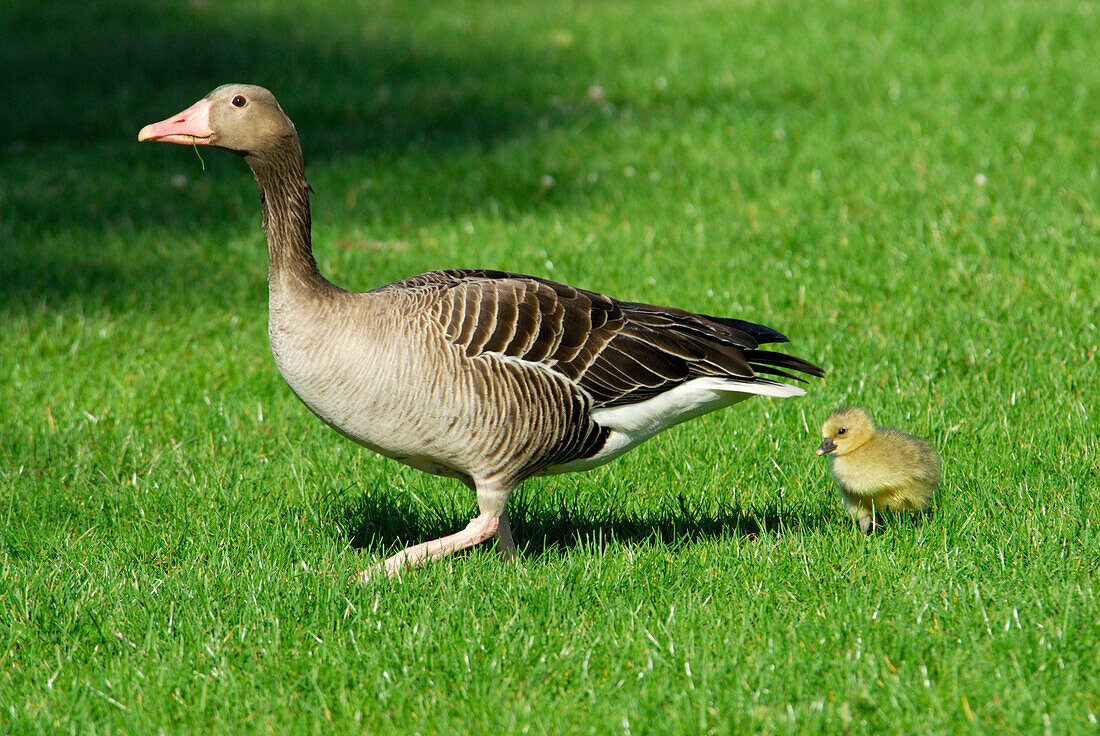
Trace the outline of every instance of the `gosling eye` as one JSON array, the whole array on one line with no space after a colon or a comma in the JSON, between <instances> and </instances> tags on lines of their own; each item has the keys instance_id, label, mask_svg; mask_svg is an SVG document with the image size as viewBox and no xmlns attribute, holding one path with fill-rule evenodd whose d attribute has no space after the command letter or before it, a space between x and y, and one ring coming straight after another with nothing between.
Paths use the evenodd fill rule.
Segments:
<instances>
[{"instance_id":1,"label":"gosling eye","mask_svg":"<svg viewBox=\"0 0 1100 736\"><path fill-rule=\"evenodd\" d=\"M231 101L231 103L234 107L241 108L247 105L248 100L242 95L235 95Z\"/></svg>"},{"instance_id":2,"label":"gosling eye","mask_svg":"<svg viewBox=\"0 0 1100 736\"><path fill-rule=\"evenodd\" d=\"M847 430L847 429L842 427L837 430L837 434L838 436L842 436L846 434Z\"/></svg>"}]
</instances>

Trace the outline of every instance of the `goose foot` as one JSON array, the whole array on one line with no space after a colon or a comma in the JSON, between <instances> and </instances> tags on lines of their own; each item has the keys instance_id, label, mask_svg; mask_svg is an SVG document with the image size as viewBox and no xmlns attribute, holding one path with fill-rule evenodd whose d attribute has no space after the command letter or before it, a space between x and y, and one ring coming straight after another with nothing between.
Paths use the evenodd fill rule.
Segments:
<instances>
[{"instance_id":1,"label":"goose foot","mask_svg":"<svg viewBox=\"0 0 1100 736\"><path fill-rule=\"evenodd\" d=\"M403 569L423 566L429 561L479 544L498 534L500 527L500 517L482 514L472 520L463 531L437 539L411 546L392 556L361 571L356 577L357 582L364 583L384 575L392 579L398 576ZM515 547L505 521L507 541L501 536L502 544L509 545L514 555Z\"/></svg>"}]
</instances>

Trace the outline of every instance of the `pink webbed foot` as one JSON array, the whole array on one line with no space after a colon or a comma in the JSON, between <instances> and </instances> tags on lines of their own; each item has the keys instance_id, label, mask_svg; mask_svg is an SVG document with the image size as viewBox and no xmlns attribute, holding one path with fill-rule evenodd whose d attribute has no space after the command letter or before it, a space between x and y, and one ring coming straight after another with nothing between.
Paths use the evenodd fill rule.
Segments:
<instances>
[{"instance_id":1,"label":"pink webbed foot","mask_svg":"<svg viewBox=\"0 0 1100 736\"><path fill-rule=\"evenodd\" d=\"M430 561L479 544L497 535L501 520L496 516L482 514L471 521L462 531L437 539L413 545L384 560L361 571L356 577L357 582L365 582L383 575L392 578L398 576L403 569L420 567ZM507 541L511 543L510 530ZM514 543L510 548L514 552Z\"/></svg>"}]
</instances>

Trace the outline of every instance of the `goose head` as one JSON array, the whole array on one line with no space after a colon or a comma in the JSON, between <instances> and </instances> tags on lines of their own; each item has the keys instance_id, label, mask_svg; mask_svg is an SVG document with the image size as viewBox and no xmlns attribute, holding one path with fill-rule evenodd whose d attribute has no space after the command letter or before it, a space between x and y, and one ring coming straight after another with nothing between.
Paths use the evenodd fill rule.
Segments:
<instances>
[{"instance_id":1,"label":"goose head","mask_svg":"<svg viewBox=\"0 0 1100 736\"><path fill-rule=\"evenodd\" d=\"M286 146L289 142L298 140L295 128L271 92L259 86L242 84L228 84L219 87L187 109L162 121L144 126L138 134L138 141L154 141L193 145L207 145L232 151L246 157L263 154Z\"/></svg>"}]
</instances>

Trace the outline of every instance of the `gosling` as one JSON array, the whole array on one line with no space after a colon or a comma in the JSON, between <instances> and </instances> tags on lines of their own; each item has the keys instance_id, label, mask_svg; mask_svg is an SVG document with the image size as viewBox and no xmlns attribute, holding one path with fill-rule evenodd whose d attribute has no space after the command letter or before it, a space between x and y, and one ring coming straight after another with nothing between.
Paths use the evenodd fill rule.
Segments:
<instances>
[{"instance_id":1,"label":"gosling","mask_svg":"<svg viewBox=\"0 0 1100 736\"><path fill-rule=\"evenodd\" d=\"M923 512L928 510L939 482L936 454L927 442L894 429L876 428L865 412L858 408L842 408L831 413L822 424L823 440L815 452L818 456L829 454L831 473L841 490L847 512L865 533L874 529L876 510L911 510Z\"/></svg>"}]
</instances>

